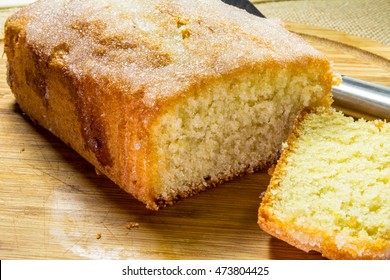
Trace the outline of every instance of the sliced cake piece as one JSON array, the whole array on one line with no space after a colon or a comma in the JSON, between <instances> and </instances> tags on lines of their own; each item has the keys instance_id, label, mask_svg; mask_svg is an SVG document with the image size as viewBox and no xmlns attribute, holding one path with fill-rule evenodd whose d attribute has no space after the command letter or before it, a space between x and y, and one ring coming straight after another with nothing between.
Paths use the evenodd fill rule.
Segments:
<instances>
[{"instance_id":1,"label":"sliced cake piece","mask_svg":"<svg viewBox=\"0 0 390 280\"><path fill-rule=\"evenodd\" d=\"M363 120L356 121L330 108L319 108L312 112L305 112L298 119L273 173L271 181L261 203L258 223L263 230L305 251L315 250L322 253L326 257L333 259L390 259L390 124L379 121L368 122Z\"/></svg>"}]
</instances>

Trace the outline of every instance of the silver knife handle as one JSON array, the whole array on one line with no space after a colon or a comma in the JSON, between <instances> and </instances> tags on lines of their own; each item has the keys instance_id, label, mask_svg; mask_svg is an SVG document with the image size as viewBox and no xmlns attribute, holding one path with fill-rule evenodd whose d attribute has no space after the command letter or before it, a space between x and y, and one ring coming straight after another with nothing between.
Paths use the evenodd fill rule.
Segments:
<instances>
[{"instance_id":1,"label":"silver knife handle","mask_svg":"<svg viewBox=\"0 0 390 280\"><path fill-rule=\"evenodd\" d=\"M335 105L339 107L348 109L352 112L356 111L364 114L368 114L376 118L386 119L390 121L390 88L385 86L380 85L352 78L347 76L343 76L343 81L340 85L333 87L332 91Z\"/></svg>"}]
</instances>

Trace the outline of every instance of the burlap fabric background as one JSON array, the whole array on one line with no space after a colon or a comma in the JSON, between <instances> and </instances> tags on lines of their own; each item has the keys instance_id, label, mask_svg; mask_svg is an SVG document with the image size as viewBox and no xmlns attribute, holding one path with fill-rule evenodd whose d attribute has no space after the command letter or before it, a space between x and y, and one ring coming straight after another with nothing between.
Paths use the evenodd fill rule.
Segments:
<instances>
[{"instance_id":1,"label":"burlap fabric background","mask_svg":"<svg viewBox=\"0 0 390 280\"><path fill-rule=\"evenodd\" d=\"M390 46L390 0L289 0L272 0L253 0L252 2L257 6L262 13L268 17L276 17L286 21L303 23L354 35L376 41L386 45ZM6 18L18 8L0 8L0 39L3 38L3 26ZM12 3L12 0L5 0ZM192 0L188 0L189 4Z\"/></svg>"},{"instance_id":2,"label":"burlap fabric background","mask_svg":"<svg viewBox=\"0 0 390 280\"><path fill-rule=\"evenodd\" d=\"M256 0L252 1L263 14L268 17L277 17L286 21L303 23L315 26L333 30L373 40L381 43L390 46L390 0L295 0L285 1Z\"/></svg>"}]
</instances>

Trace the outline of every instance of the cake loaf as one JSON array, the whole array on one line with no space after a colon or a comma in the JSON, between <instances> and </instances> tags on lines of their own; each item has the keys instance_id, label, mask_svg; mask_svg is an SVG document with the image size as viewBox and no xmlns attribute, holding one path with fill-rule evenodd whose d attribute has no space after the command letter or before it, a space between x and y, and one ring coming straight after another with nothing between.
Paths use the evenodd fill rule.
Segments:
<instances>
[{"instance_id":1,"label":"cake loaf","mask_svg":"<svg viewBox=\"0 0 390 280\"><path fill-rule=\"evenodd\" d=\"M390 124L379 121L368 122L363 120L356 121L330 108L319 108L311 112L300 116L273 173L271 181L259 209L259 224L261 228L273 235L305 251L319 251L327 258L336 259L390 259Z\"/></svg>"},{"instance_id":2,"label":"cake loaf","mask_svg":"<svg viewBox=\"0 0 390 280\"><path fill-rule=\"evenodd\" d=\"M276 21L258 18L218 0L168 0L110 0L42 0L22 9L7 20L5 28L5 51L8 61L8 82L19 106L28 116L60 138L118 185L144 203L151 209L156 209L235 177L262 168L277 159L282 142L286 140L296 116L303 108L318 105L328 106L331 102L331 85L337 81L327 58L297 36L288 32Z\"/></svg>"}]
</instances>

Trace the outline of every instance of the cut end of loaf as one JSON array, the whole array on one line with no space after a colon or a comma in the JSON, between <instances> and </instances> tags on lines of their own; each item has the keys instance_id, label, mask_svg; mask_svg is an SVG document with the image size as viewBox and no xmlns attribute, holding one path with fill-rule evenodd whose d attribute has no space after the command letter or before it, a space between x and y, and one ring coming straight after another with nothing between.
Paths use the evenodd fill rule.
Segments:
<instances>
[{"instance_id":1,"label":"cut end of loaf","mask_svg":"<svg viewBox=\"0 0 390 280\"><path fill-rule=\"evenodd\" d=\"M317 71L301 72L297 73L286 68L283 69L269 69L217 81L205 87L197 89L194 93L174 105L169 112L163 115L154 129L153 136L157 157L157 176L160 181L156 183L155 193L159 194L160 201L172 201L179 197L187 196L205 189L216 184L233 178L241 174L250 173L276 161L283 142L291 131L292 123L298 113L305 107L328 102L328 96L324 96L324 89L318 82Z\"/></svg>"},{"instance_id":2,"label":"cut end of loaf","mask_svg":"<svg viewBox=\"0 0 390 280\"><path fill-rule=\"evenodd\" d=\"M345 259L390 259L390 166L389 162L390 152L390 125L381 121L369 122L362 120L356 121L333 110L320 108L315 113L305 114L297 125L279 161L259 210L259 224L266 231L306 251L313 250L318 251L328 258Z\"/></svg>"}]
</instances>

